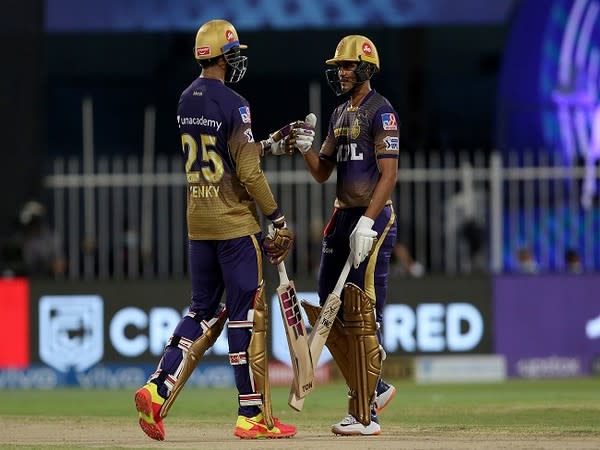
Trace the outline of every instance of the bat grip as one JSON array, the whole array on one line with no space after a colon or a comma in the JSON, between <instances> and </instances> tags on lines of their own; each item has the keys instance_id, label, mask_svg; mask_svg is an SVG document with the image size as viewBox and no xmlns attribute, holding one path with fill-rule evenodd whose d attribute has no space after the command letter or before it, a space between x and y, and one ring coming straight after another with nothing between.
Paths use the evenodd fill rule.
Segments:
<instances>
[{"instance_id":1,"label":"bat grip","mask_svg":"<svg viewBox=\"0 0 600 450\"><path fill-rule=\"evenodd\" d=\"M283 261L277 265L281 285L285 285L289 284L289 280L285 266L285 264Z\"/></svg>"}]
</instances>

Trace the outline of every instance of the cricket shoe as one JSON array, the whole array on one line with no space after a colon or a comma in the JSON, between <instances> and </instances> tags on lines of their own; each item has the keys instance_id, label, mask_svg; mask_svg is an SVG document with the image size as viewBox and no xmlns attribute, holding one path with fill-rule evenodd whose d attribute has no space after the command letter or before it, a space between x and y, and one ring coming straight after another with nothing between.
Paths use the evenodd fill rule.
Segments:
<instances>
[{"instance_id":1,"label":"cricket shoe","mask_svg":"<svg viewBox=\"0 0 600 450\"><path fill-rule=\"evenodd\" d=\"M370 424L366 426L359 422L351 415L349 415L340 422L332 425L331 430L335 435L354 436L361 436L378 435L382 432L376 416L372 414L371 420Z\"/></svg>"},{"instance_id":2,"label":"cricket shoe","mask_svg":"<svg viewBox=\"0 0 600 450\"><path fill-rule=\"evenodd\" d=\"M396 394L396 389L394 386L387 383L381 378L378 383L376 391L375 404L375 409L377 414L380 414L384 409L392 400Z\"/></svg>"},{"instance_id":3,"label":"cricket shoe","mask_svg":"<svg viewBox=\"0 0 600 450\"><path fill-rule=\"evenodd\" d=\"M161 441L165 439L165 433L163 421L160 415L160 410L165 400L157 391L157 385L154 383L148 383L135 392L135 400L136 408L139 413L139 424L144 433L153 439Z\"/></svg>"},{"instance_id":4,"label":"cricket shoe","mask_svg":"<svg viewBox=\"0 0 600 450\"><path fill-rule=\"evenodd\" d=\"M262 412L257 415L250 418L242 415L238 416L234 433L234 435L240 438L245 439L278 438L288 438L294 436L297 431L295 426L281 423L277 418L273 418L274 424L273 428L269 429L266 424Z\"/></svg>"}]
</instances>

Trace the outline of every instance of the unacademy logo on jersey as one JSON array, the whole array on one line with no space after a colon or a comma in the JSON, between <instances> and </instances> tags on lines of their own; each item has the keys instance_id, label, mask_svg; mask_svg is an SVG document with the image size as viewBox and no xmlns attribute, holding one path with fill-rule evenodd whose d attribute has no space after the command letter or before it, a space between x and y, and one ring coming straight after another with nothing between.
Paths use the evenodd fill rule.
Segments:
<instances>
[{"instance_id":1,"label":"unacademy logo on jersey","mask_svg":"<svg viewBox=\"0 0 600 450\"><path fill-rule=\"evenodd\" d=\"M178 116L178 121L180 126L185 125L199 125L208 127L215 128L219 131L222 125L222 122L212 119L205 118L204 116L198 117L184 117Z\"/></svg>"},{"instance_id":2,"label":"unacademy logo on jersey","mask_svg":"<svg viewBox=\"0 0 600 450\"><path fill-rule=\"evenodd\" d=\"M101 360L103 353L103 303L102 298L98 296L74 295L66 296L42 296L39 303L39 340L40 358L43 362L61 372L66 372L72 368L77 371L83 371L91 367Z\"/></svg>"}]
</instances>

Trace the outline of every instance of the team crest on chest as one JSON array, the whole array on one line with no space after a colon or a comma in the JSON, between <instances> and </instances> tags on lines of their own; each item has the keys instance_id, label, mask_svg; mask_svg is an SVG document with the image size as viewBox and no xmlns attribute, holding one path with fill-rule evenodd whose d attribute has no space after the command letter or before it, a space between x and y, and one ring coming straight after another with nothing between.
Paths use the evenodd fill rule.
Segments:
<instances>
[{"instance_id":1,"label":"team crest on chest","mask_svg":"<svg viewBox=\"0 0 600 450\"><path fill-rule=\"evenodd\" d=\"M351 129L351 135L352 139L357 139L360 134L360 122L358 117L356 117L353 122Z\"/></svg>"}]
</instances>

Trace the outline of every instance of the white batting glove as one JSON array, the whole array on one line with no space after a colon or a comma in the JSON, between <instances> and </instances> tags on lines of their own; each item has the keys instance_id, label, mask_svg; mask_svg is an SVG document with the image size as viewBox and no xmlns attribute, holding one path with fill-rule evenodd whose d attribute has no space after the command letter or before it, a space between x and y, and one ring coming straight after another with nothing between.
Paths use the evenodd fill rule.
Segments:
<instances>
[{"instance_id":1,"label":"white batting glove","mask_svg":"<svg viewBox=\"0 0 600 450\"><path fill-rule=\"evenodd\" d=\"M371 228L374 224L374 220L364 215L360 217L360 218L350 236L350 247L354 254L353 263L353 267L356 269L368 256L376 240L377 232Z\"/></svg>"},{"instance_id":2,"label":"white batting glove","mask_svg":"<svg viewBox=\"0 0 600 450\"><path fill-rule=\"evenodd\" d=\"M288 144L289 136L285 136L284 138L277 141L274 141L271 135L266 141L270 149L270 153L275 156L283 155L284 154L289 153L289 149Z\"/></svg>"},{"instance_id":3,"label":"white batting glove","mask_svg":"<svg viewBox=\"0 0 600 450\"><path fill-rule=\"evenodd\" d=\"M276 156L287 154L293 154L294 150L293 142L290 138L290 133L292 132L294 124L298 122L293 122L272 133L270 133L268 139L260 141L261 149L261 156L269 153Z\"/></svg>"},{"instance_id":4,"label":"white batting glove","mask_svg":"<svg viewBox=\"0 0 600 450\"><path fill-rule=\"evenodd\" d=\"M293 138L295 147L303 154L305 154L312 148L313 140L314 142L315 133L313 130L305 129L298 128L293 131Z\"/></svg>"},{"instance_id":5,"label":"white batting glove","mask_svg":"<svg viewBox=\"0 0 600 450\"><path fill-rule=\"evenodd\" d=\"M309 113L306 117L304 123L301 123L293 129L291 134L294 145L301 153L306 154L312 147L315 135L315 129L317 121L317 116L313 113Z\"/></svg>"}]
</instances>

